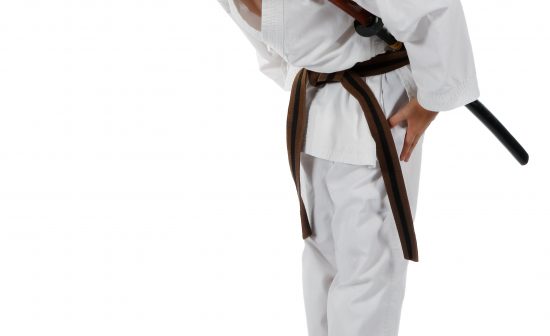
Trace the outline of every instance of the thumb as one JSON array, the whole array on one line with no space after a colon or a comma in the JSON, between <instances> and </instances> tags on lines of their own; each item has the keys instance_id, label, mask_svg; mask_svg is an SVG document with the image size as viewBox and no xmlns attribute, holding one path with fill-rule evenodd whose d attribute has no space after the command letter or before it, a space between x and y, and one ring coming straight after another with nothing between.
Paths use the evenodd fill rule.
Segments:
<instances>
[{"instance_id":1,"label":"thumb","mask_svg":"<svg viewBox=\"0 0 550 336\"><path fill-rule=\"evenodd\" d=\"M407 118L406 110L406 106L398 110L399 111L392 116L388 119L391 128L392 128L404 120L408 119Z\"/></svg>"}]
</instances>

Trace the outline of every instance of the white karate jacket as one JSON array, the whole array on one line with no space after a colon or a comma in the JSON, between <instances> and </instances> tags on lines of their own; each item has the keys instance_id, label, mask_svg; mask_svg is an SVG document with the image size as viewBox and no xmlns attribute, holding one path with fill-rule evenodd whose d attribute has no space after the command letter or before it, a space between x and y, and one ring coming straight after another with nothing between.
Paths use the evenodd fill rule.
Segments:
<instances>
[{"instance_id":1,"label":"white karate jacket","mask_svg":"<svg viewBox=\"0 0 550 336\"><path fill-rule=\"evenodd\" d=\"M355 63L363 61L388 50L387 45L377 37L365 38L356 33L353 26L353 18L326 0L262 0L262 18L248 10L239 0L218 0L256 49L259 69L286 91L290 91L294 77L301 67L320 72L332 72L351 68ZM479 91L472 49L460 0L354 0L361 6L382 19L387 29L400 41L405 43L411 64L396 71L410 99L415 96L424 108L434 111L448 111L476 100L479 96ZM353 164L375 165L376 161L376 148L359 103L340 85L327 85L322 88L308 87L308 90L316 90L315 94L308 93L309 114L304 152L320 158ZM364 79L376 96L380 98L381 75Z\"/></svg>"}]
</instances>

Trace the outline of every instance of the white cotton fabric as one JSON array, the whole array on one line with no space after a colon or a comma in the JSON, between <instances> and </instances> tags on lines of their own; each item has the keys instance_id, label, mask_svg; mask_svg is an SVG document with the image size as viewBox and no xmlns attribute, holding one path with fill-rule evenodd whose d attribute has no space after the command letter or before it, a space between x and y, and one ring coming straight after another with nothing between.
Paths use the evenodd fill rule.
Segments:
<instances>
[{"instance_id":1,"label":"white cotton fabric","mask_svg":"<svg viewBox=\"0 0 550 336\"><path fill-rule=\"evenodd\" d=\"M273 80L283 89L289 91L296 73L303 67L317 72L332 72L350 68L356 63L369 59L388 50L387 45L377 37L367 38L358 35L353 28L353 18L326 0L262 0L262 18L250 12L239 0L218 0L238 25L255 48L260 71ZM473 55L464 14L459 0L439 0L425 1L403 0L357 0L358 4L382 18L386 26L407 48L411 64L393 71L400 79L410 99L415 97L424 108L434 111L448 111L476 100L479 96L479 92ZM375 166L376 162L375 142L371 135L359 104L339 83L319 88L308 86L308 121L303 152L317 157L344 163ZM380 77L364 79L376 96L380 97Z\"/></svg>"},{"instance_id":2,"label":"white cotton fabric","mask_svg":"<svg viewBox=\"0 0 550 336\"><path fill-rule=\"evenodd\" d=\"M262 0L262 18L250 12L239 0L218 0L244 33L256 50L260 71L277 83L283 89L289 91L295 75L302 67L319 72L332 72L350 68L356 63L366 60L387 50L387 45L377 37L367 38L358 35L353 28L353 18L326 0ZM424 108L434 111L448 111L478 99L479 93L473 56L463 11L459 0L436 0L426 1L404 0L356 0L358 4L382 18L388 28L397 38L405 43L411 64L393 71L398 75L410 98L416 97ZM359 104L339 83L319 88L308 87L309 113L304 152L325 159L345 163L375 166L376 162L375 144L368 128ZM380 94L380 77L364 79L378 98Z\"/></svg>"},{"instance_id":3,"label":"white cotton fabric","mask_svg":"<svg viewBox=\"0 0 550 336\"><path fill-rule=\"evenodd\" d=\"M302 256L303 291L308 332L309 336L398 336L409 259L404 258L401 244L376 154L376 148L359 103L338 82L319 88L308 86L306 106L309 112L305 148L300 158L301 193L313 233L306 239ZM260 70L288 91L296 73L301 67L323 72L338 71L385 51L385 45L376 38L366 39L349 30L353 22L325 1L303 0L263 0L263 16L261 20L250 12L236 0L221 0L257 51ZM376 97L386 118L390 118L413 97L423 97L419 103L448 110L475 100L478 93L469 46L463 34L461 56L467 61L426 56L434 41L429 38L418 41L419 28L431 21L443 20L437 29L456 29L464 34L463 18L454 7L447 17L436 9L420 4L419 13L410 12L416 20L403 21L404 27L389 20L389 27L393 27L401 38L411 38L406 48L411 48L414 55L409 54L416 72L409 66L380 75L364 78ZM422 134L409 160L400 162L413 219L416 214L423 142L426 135ZM406 124L402 123L391 129L397 153L401 153L406 133ZM438 18L422 19L422 8L428 13L436 12ZM325 22L325 26L313 25L315 15L320 15L319 22ZM304 22L298 20L300 8L304 13ZM388 10L373 6L373 11ZM458 26L441 28L452 23ZM446 52L438 50L440 57Z\"/></svg>"},{"instance_id":4,"label":"white cotton fabric","mask_svg":"<svg viewBox=\"0 0 550 336\"><path fill-rule=\"evenodd\" d=\"M398 336L401 312L405 294L408 260L403 257L398 235L387 199L379 167L349 164L321 159L302 153L301 164L303 181L302 192L308 213L313 219L314 235L306 238L302 256L302 268L303 290L307 327L309 336Z\"/></svg>"},{"instance_id":5,"label":"white cotton fabric","mask_svg":"<svg viewBox=\"0 0 550 336\"><path fill-rule=\"evenodd\" d=\"M306 238L302 256L302 271L304 300L308 332L310 336L398 336L401 313L405 295L407 269L409 262L404 256L379 165L373 167L332 161L301 153L301 193L313 233L310 237ZM400 161L413 219L416 213L424 136L422 135L408 162ZM380 103L386 106L386 117L389 117L408 101L406 93L396 74L389 73L380 76L384 93ZM397 151L401 151L407 127L399 125L392 129Z\"/></svg>"}]
</instances>

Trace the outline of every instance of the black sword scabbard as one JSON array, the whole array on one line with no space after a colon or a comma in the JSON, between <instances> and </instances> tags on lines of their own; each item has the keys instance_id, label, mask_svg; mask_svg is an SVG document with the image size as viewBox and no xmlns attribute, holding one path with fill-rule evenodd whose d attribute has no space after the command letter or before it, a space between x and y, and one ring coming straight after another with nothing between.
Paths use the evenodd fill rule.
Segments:
<instances>
[{"instance_id":1,"label":"black sword scabbard","mask_svg":"<svg viewBox=\"0 0 550 336\"><path fill-rule=\"evenodd\" d=\"M464 106L467 108L487 127L508 150L516 159L521 165L527 164L529 159L529 155L521 145L490 111L478 100L477 100Z\"/></svg>"}]
</instances>

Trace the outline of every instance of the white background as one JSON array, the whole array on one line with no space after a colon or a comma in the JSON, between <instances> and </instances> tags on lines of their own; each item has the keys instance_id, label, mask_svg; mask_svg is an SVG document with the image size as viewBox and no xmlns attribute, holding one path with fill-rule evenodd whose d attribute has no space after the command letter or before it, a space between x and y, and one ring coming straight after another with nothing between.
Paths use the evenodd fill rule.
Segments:
<instances>
[{"instance_id":1,"label":"white background","mask_svg":"<svg viewBox=\"0 0 550 336\"><path fill-rule=\"evenodd\" d=\"M306 335L301 286L301 237L296 194L286 158L285 125L288 94L258 71L253 47L216 1L129 0L20 0L0 2L0 335L135 335ZM546 23L548 9L542 1L463 0L476 60L481 98L531 154L529 165L521 166L465 107L441 113L425 134L420 197L415 221L421 262L410 264L400 335L446 336L481 335L550 335L550 260L550 228L548 134L548 44L550 29Z\"/></svg>"}]
</instances>

